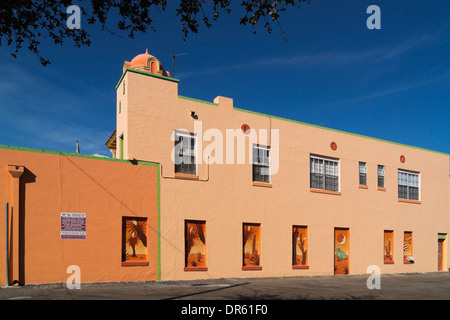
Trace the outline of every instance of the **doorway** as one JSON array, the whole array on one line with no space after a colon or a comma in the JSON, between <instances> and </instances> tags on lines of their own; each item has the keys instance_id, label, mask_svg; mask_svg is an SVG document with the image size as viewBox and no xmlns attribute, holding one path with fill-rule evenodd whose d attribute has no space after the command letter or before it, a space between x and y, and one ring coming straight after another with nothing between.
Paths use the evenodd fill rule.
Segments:
<instances>
[{"instance_id":1,"label":"doorway","mask_svg":"<svg viewBox=\"0 0 450 320\"><path fill-rule=\"evenodd\" d=\"M334 233L334 275L343 274L349 274L349 228L335 228Z\"/></svg>"},{"instance_id":2,"label":"doorway","mask_svg":"<svg viewBox=\"0 0 450 320\"><path fill-rule=\"evenodd\" d=\"M443 271L444 269L444 244L446 237L446 235L444 234L438 234L438 271Z\"/></svg>"}]
</instances>

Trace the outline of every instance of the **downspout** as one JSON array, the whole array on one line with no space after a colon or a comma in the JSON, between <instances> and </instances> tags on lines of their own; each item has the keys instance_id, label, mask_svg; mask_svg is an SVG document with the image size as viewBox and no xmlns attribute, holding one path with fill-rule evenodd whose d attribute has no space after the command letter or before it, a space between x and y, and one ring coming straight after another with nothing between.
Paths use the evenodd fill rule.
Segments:
<instances>
[{"instance_id":1,"label":"downspout","mask_svg":"<svg viewBox=\"0 0 450 320\"><path fill-rule=\"evenodd\" d=\"M16 165L8 165L8 170L12 177L13 193L13 199L11 209L11 219L10 223L11 227L10 238L10 243L11 247L9 252L10 256L11 269L10 269L12 281L13 285L19 285L20 283L19 275L20 271L20 248L19 244L20 240L20 196L20 178L24 172L24 166Z\"/></svg>"},{"instance_id":2,"label":"downspout","mask_svg":"<svg viewBox=\"0 0 450 320\"><path fill-rule=\"evenodd\" d=\"M6 218L5 231L6 237L6 286L9 286L9 204L7 201L6 204L5 208Z\"/></svg>"}]
</instances>

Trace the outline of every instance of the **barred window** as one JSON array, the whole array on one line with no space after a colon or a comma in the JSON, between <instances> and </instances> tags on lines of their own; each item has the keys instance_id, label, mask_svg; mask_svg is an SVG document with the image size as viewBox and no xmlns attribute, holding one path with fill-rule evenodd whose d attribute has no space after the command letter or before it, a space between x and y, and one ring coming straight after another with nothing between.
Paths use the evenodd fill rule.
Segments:
<instances>
[{"instance_id":1,"label":"barred window","mask_svg":"<svg viewBox=\"0 0 450 320\"><path fill-rule=\"evenodd\" d=\"M320 189L332 191L339 191L339 161L311 156L310 161L310 187L316 189Z\"/></svg>"},{"instance_id":2,"label":"barred window","mask_svg":"<svg viewBox=\"0 0 450 320\"><path fill-rule=\"evenodd\" d=\"M415 200L419 200L419 174L398 170L398 197L401 199Z\"/></svg>"},{"instance_id":3,"label":"barred window","mask_svg":"<svg viewBox=\"0 0 450 320\"><path fill-rule=\"evenodd\" d=\"M367 185L367 164L364 162L359 162L359 184L362 185Z\"/></svg>"},{"instance_id":4,"label":"barred window","mask_svg":"<svg viewBox=\"0 0 450 320\"><path fill-rule=\"evenodd\" d=\"M175 173L180 173L196 175L197 171L196 160L196 138L194 134L180 131L175 131L175 152L174 156L175 166Z\"/></svg>"},{"instance_id":5,"label":"barred window","mask_svg":"<svg viewBox=\"0 0 450 320\"><path fill-rule=\"evenodd\" d=\"M256 182L270 183L270 151L269 147L255 144L253 147L253 181Z\"/></svg>"},{"instance_id":6,"label":"barred window","mask_svg":"<svg viewBox=\"0 0 450 320\"><path fill-rule=\"evenodd\" d=\"M385 186L385 169L384 165L378 165L378 187L380 188L384 188Z\"/></svg>"}]
</instances>

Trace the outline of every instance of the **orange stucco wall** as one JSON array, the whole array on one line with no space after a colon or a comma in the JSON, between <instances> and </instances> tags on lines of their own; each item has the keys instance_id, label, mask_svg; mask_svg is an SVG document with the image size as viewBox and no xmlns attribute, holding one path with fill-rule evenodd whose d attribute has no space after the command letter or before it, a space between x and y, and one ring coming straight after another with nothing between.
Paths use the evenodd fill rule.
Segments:
<instances>
[{"instance_id":1,"label":"orange stucco wall","mask_svg":"<svg viewBox=\"0 0 450 320\"><path fill-rule=\"evenodd\" d=\"M447 155L367 138L250 113L233 108L233 99L218 97L215 105L188 99L178 96L178 83L128 71L125 76L127 87L126 97L122 97L122 86L118 90L118 98L127 100L125 131L128 137L125 158L156 161L162 164L161 193L161 247L162 279L179 279L321 275L333 274L334 262L334 228L350 228L350 274L364 274L369 265L378 265L383 273L437 271L437 233L449 234L449 182L448 175L449 159ZM171 159L173 144L171 138L174 130L182 128L194 133L195 121L201 121L203 132L212 128L220 129L225 139L227 129L239 129L244 122L254 129L279 129L279 170L272 178L272 188L253 186L252 181L252 166L247 159L246 164L210 164L204 162L198 165L198 180L186 180L174 179L174 165ZM184 271L184 221L189 219L206 221L207 271L191 272ZM310 192L310 154L338 158L340 162L340 195ZM261 270L242 270L242 226L245 222L261 224ZM397 169L421 172L421 204L398 202ZM309 236L309 269L292 269L292 225L307 225ZM383 264L383 244L384 230L394 230L394 264ZM413 231L415 264L403 264L403 235L405 231ZM368 162L368 189L359 188L358 179L358 161ZM386 167L386 191L377 190L377 164ZM190 111L196 111L198 120L190 118ZM337 143L337 151L329 148L332 141ZM405 163L400 162L400 155L405 155ZM118 126L123 126L123 119L118 119ZM203 142L202 150L211 142Z\"/></svg>"},{"instance_id":2,"label":"orange stucco wall","mask_svg":"<svg viewBox=\"0 0 450 320\"><path fill-rule=\"evenodd\" d=\"M11 234L11 241L20 241L20 258L19 279L15 276L9 280L18 280L23 284L54 283L65 283L71 274L66 273L68 266L75 265L80 267L81 282L126 281L148 281L157 279L157 166L135 165L118 161L98 160L63 154L52 154L5 149L0 149L0 202L2 206L0 225L0 285L6 284L5 231L4 204L9 201L11 214L15 214L14 210L18 204L14 203L13 179L7 168L10 164L24 167L24 172L20 178L20 240L17 234ZM122 217L148 217L148 266L121 267L122 229ZM60 212L86 213L86 240L60 240ZM11 273L18 268L13 265Z\"/></svg>"}]
</instances>

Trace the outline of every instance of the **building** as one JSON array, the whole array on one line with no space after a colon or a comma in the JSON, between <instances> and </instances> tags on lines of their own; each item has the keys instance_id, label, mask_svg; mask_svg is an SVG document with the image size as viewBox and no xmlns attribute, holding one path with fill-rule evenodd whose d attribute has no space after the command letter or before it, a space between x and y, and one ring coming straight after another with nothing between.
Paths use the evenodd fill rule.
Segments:
<instances>
[{"instance_id":1,"label":"building","mask_svg":"<svg viewBox=\"0 0 450 320\"><path fill-rule=\"evenodd\" d=\"M10 203L9 238L9 282L17 280L21 283L67 282L69 266L79 266L82 282L176 280L187 279L300 276L366 273L369 266L378 266L382 273L429 272L448 269L448 236L450 225L450 198L449 155L249 111L234 107L232 99L219 96L211 103L178 95L179 81L170 77L156 58L147 52L124 64L122 76L117 85L117 122L115 131L105 143L114 155L112 159L0 146L0 201ZM5 255L0 255L0 285L5 283ZM5 229L5 221L0 221L0 229ZM5 247L5 240L0 240L0 246Z\"/></svg>"}]
</instances>

